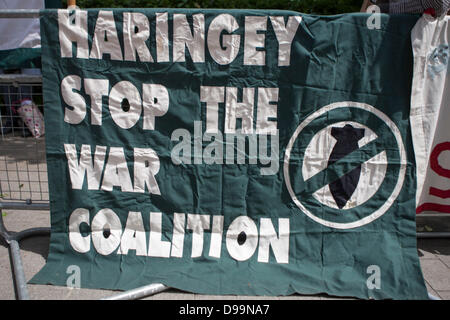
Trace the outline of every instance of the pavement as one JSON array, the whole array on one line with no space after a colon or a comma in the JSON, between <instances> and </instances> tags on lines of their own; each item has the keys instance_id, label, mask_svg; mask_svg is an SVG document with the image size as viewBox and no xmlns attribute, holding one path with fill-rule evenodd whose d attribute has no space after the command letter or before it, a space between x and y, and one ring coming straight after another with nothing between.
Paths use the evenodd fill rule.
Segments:
<instances>
[{"instance_id":1,"label":"pavement","mask_svg":"<svg viewBox=\"0 0 450 320\"><path fill-rule=\"evenodd\" d=\"M0 136L0 201L6 201L10 199L19 199L23 201L31 199L35 202L48 202L48 191L44 139L24 138L17 136ZM441 238L418 238L417 250L426 285L429 293L436 298L444 300L450 300L450 237ZM117 291L105 290L81 289L48 285L39 285L29 284L27 287L30 300L94 300L108 297L118 293ZM237 296L233 295L225 296L200 295L171 288L159 293L143 298L149 300L264 300L315 300L348 299L352 298L333 297L325 294L310 296L297 294L289 296L278 297L252 296ZM21 254L26 280L30 280L44 265L48 256L49 240L48 235L23 239L20 243ZM50 216L49 211L38 211L10 210L4 209L2 213L2 218L7 229L11 232L16 232L35 227L50 227ZM0 236L0 300L13 300L17 299L8 245ZM417 216L417 231L432 237L433 233L440 232L450 233L450 215L431 215L425 213Z\"/></svg>"}]
</instances>

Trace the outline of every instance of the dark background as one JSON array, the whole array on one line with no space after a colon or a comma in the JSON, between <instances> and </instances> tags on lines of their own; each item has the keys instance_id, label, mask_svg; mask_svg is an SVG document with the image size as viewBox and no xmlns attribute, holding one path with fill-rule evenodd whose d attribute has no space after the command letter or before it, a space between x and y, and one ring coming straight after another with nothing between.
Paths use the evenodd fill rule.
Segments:
<instances>
[{"instance_id":1,"label":"dark background","mask_svg":"<svg viewBox=\"0 0 450 320\"><path fill-rule=\"evenodd\" d=\"M245 9L270 9L291 10L309 14L330 15L351 12L359 12L362 4L364 0L193 0L100 0L77 0L77 6L81 8L152 8L213 8L222 9L226 8ZM63 7L67 7L67 0L62 0Z\"/></svg>"}]
</instances>

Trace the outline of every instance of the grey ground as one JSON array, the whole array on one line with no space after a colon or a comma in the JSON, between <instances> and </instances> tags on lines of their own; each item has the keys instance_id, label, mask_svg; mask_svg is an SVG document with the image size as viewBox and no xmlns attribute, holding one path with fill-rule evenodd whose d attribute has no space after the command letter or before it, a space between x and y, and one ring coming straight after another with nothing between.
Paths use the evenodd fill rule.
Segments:
<instances>
[{"instance_id":1,"label":"grey ground","mask_svg":"<svg viewBox=\"0 0 450 320\"><path fill-rule=\"evenodd\" d=\"M8 198L19 199L48 200L48 192L44 142L43 138L39 139L0 136L0 202ZM438 298L450 301L450 237L439 239L418 239L418 253L422 270L429 293ZM104 298L119 292L104 290L81 289L44 285L30 285L28 287L30 299L37 300L87 300ZM24 239L20 244L25 273L27 281L41 269L45 263L48 253L49 237L42 236ZM216 296L195 294L174 289L167 290L144 299L185 300L199 300L208 299L212 300L267 299L288 299L311 300L343 299L324 295L309 296L297 295L285 297ZM5 225L9 231L15 232L34 227L50 227L50 216L48 211L3 210L2 214ZM14 287L14 283L8 246L4 240L0 238L0 300L11 300L17 298ZM450 215L428 216L422 214L417 217L417 229L421 232L450 232Z\"/></svg>"}]
</instances>

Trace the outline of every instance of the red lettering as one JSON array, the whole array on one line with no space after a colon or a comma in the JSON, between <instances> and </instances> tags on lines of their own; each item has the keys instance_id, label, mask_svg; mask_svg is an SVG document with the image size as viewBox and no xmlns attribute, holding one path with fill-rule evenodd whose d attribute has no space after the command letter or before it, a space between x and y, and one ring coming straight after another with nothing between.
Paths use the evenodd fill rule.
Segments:
<instances>
[{"instance_id":1,"label":"red lettering","mask_svg":"<svg viewBox=\"0 0 450 320\"><path fill-rule=\"evenodd\" d=\"M438 159L439 156L443 151L450 150L450 142L444 142L435 146L430 156L430 165L433 171L434 171L441 176L445 177L450 178L450 170L444 168L439 164Z\"/></svg>"}]
</instances>

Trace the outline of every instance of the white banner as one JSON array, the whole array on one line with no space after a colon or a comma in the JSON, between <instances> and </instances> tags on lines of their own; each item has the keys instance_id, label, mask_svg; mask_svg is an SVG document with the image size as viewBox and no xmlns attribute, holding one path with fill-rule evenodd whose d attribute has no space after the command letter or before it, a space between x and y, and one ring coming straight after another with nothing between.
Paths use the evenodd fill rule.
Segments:
<instances>
[{"instance_id":1,"label":"white banner","mask_svg":"<svg viewBox=\"0 0 450 320\"><path fill-rule=\"evenodd\" d=\"M0 19L0 38L0 50L7 50L19 48L40 48L40 26L38 18L32 19L28 18L18 19L8 19ZM11 9L44 9L44 0L2 0L0 3L0 10Z\"/></svg>"},{"instance_id":2,"label":"white banner","mask_svg":"<svg viewBox=\"0 0 450 320\"><path fill-rule=\"evenodd\" d=\"M411 33L411 37L414 57L414 70L411 101L411 120L415 153L417 165L417 192L416 197L417 213L429 211L436 212L450 213L450 132L449 128L450 112L450 70L448 65L450 53L449 47L450 39L450 16L445 16L438 18L434 18L425 13L418 21Z\"/></svg>"}]
</instances>

